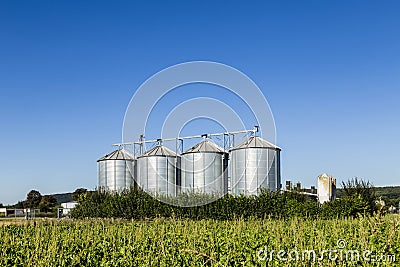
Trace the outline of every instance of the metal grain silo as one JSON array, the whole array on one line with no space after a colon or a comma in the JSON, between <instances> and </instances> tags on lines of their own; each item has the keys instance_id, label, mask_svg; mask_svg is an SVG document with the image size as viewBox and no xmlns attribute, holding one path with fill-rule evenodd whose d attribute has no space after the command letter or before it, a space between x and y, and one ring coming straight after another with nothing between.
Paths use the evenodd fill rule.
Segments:
<instances>
[{"instance_id":1,"label":"metal grain silo","mask_svg":"<svg viewBox=\"0 0 400 267\"><path fill-rule=\"evenodd\" d=\"M118 191L124 189L129 188L134 185L135 169L136 165L136 161L134 157L127 151L122 149L118 149L106 155L98 160L98 187L103 188L114 191Z\"/></svg>"},{"instance_id":2,"label":"metal grain silo","mask_svg":"<svg viewBox=\"0 0 400 267\"><path fill-rule=\"evenodd\" d=\"M212 193L223 194L227 193L228 185L227 173L228 165L228 160L229 154L209 140L203 140L203 141L194 146L183 153L182 152L181 167L181 191L183 192L192 190L205 193Z\"/></svg>"},{"instance_id":3,"label":"metal grain silo","mask_svg":"<svg viewBox=\"0 0 400 267\"><path fill-rule=\"evenodd\" d=\"M138 157L137 162L137 181L139 186L145 191L150 193L154 193L172 196L176 195L179 174L179 170L180 156L179 156L171 150L163 146L158 145Z\"/></svg>"},{"instance_id":4,"label":"metal grain silo","mask_svg":"<svg viewBox=\"0 0 400 267\"><path fill-rule=\"evenodd\" d=\"M248 195L257 195L260 188L265 188L271 191L279 190L281 185L280 168L280 148L257 136L252 136L249 139L234 147L230 150L231 166L231 176L230 185L232 194L237 195L243 194Z\"/></svg>"}]
</instances>

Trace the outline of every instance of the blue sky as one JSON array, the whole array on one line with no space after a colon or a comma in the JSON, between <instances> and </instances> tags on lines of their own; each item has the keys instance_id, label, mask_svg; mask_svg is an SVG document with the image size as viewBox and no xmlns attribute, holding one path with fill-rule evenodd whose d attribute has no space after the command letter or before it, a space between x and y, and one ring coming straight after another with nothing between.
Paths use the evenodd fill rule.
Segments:
<instances>
[{"instance_id":1,"label":"blue sky","mask_svg":"<svg viewBox=\"0 0 400 267\"><path fill-rule=\"evenodd\" d=\"M0 1L0 149L0 203L9 204L25 198L28 190L37 189L43 194L72 191L79 187L94 188L97 183L97 159L112 150L110 144L121 140L122 124L125 110L136 89L150 76L168 66L192 60L208 60L228 64L242 71L255 81L267 98L275 117L277 133L277 143L282 149L282 180L300 181L306 185L315 184L317 175L326 172L336 177L339 182L356 176L367 179L377 185L400 185L399 151L400 113L400 3L396 1L259 1L250 3L230 1L135 2L131 1Z\"/></svg>"}]
</instances>

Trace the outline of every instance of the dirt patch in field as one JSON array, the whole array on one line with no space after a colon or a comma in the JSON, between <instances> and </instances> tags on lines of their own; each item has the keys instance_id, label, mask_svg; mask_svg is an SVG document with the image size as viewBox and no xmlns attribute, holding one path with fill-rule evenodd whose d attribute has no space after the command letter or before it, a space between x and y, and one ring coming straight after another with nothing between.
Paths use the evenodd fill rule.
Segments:
<instances>
[{"instance_id":1,"label":"dirt patch in field","mask_svg":"<svg viewBox=\"0 0 400 267\"><path fill-rule=\"evenodd\" d=\"M4 225L25 225L34 224L38 223L39 224L44 223L48 222L46 223L57 221L57 219L51 218L39 218L27 220L24 218L0 218L0 227Z\"/></svg>"},{"instance_id":2,"label":"dirt patch in field","mask_svg":"<svg viewBox=\"0 0 400 267\"><path fill-rule=\"evenodd\" d=\"M27 220L20 218L4 218L0 219L0 226L7 225L23 225L27 224Z\"/></svg>"}]
</instances>

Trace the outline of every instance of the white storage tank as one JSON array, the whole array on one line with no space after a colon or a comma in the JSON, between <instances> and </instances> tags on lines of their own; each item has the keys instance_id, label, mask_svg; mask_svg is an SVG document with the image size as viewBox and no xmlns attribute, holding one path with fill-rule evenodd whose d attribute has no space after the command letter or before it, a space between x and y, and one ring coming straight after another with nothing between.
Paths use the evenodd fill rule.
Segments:
<instances>
[{"instance_id":1,"label":"white storage tank","mask_svg":"<svg viewBox=\"0 0 400 267\"><path fill-rule=\"evenodd\" d=\"M114 191L117 191L129 188L134 185L135 169L136 165L136 161L133 155L123 149L118 149L106 155L98 160L98 185L99 189L101 188Z\"/></svg>"},{"instance_id":2,"label":"white storage tank","mask_svg":"<svg viewBox=\"0 0 400 267\"><path fill-rule=\"evenodd\" d=\"M206 139L181 154L181 192L195 191L195 192L223 194L227 194L228 184L227 174L228 166L228 159L229 155L226 151L209 140Z\"/></svg>"},{"instance_id":3,"label":"white storage tank","mask_svg":"<svg viewBox=\"0 0 400 267\"><path fill-rule=\"evenodd\" d=\"M336 179L328 174L325 173L318 176L317 182L318 184L318 189L317 193L319 202L322 204L325 202L334 200L336 197Z\"/></svg>"},{"instance_id":4,"label":"white storage tank","mask_svg":"<svg viewBox=\"0 0 400 267\"><path fill-rule=\"evenodd\" d=\"M271 191L279 190L281 186L280 167L280 153L281 149L273 144L257 136L253 136L230 150L231 177L230 182L231 193L235 195L255 195L259 194L261 188L269 189Z\"/></svg>"},{"instance_id":5,"label":"white storage tank","mask_svg":"<svg viewBox=\"0 0 400 267\"><path fill-rule=\"evenodd\" d=\"M180 156L171 150L161 145L158 145L139 156L137 160L137 183L143 190L149 193L167 195L172 196L176 196L179 173Z\"/></svg>"}]
</instances>

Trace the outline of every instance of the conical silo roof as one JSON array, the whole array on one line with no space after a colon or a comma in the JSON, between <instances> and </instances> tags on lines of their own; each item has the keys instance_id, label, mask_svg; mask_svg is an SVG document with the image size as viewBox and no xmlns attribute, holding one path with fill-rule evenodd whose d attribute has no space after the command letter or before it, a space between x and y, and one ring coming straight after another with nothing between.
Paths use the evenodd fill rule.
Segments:
<instances>
[{"instance_id":1,"label":"conical silo roof","mask_svg":"<svg viewBox=\"0 0 400 267\"><path fill-rule=\"evenodd\" d=\"M253 136L251 137L240 144L230 149L230 151L241 149L252 148L268 148L272 149L281 150L279 147L257 136Z\"/></svg>"},{"instance_id":2,"label":"conical silo roof","mask_svg":"<svg viewBox=\"0 0 400 267\"><path fill-rule=\"evenodd\" d=\"M97 160L99 163L99 161L112 160L128 160L132 161L135 160L134 156L127 151L123 149L118 149L104 156Z\"/></svg>"},{"instance_id":3,"label":"conical silo roof","mask_svg":"<svg viewBox=\"0 0 400 267\"><path fill-rule=\"evenodd\" d=\"M193 153L200 153L204 152L213 153L227 153L225 150L218 146L216 144L209 140L203 140L203 141L199 143L182 153L182 154Z\"/></svg>"},{"instance_id":4,"label":"conical silo roof","mask_svg":"<svg viewBox=\"0 0 400 267\"><path fill-rule=\"evenodd\" d=\"M147 151L138 157L139 158L144 157L157 156L172 157L176 157L177 155L176 153L166 147L165 147L161 145L158 145L153 148Z\"/></svg>"}]
</instances>

